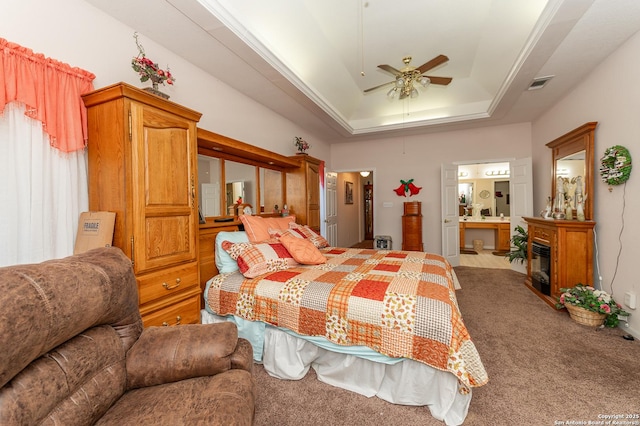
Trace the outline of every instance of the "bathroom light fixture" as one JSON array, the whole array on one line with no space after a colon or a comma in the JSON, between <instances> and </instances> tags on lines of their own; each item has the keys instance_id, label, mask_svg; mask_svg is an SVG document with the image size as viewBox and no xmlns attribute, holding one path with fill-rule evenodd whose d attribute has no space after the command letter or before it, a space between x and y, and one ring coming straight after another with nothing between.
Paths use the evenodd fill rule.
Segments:
<instances>
[{"instance_id":1,"label":"bathroom light fixture","mask_svg":"<svg viewBox=\"0 0 640 426\"><path fill-rule=\"evenodd\" d=\"M490 171L486 171L485 174L487 176L509 176L509 170L494 170Z\"/></svg>"},{"instance_id":2,"label":"bathroom light fixture","mask_svg":"<svg viewBox=\"0 0 640 426\"><path fill-rule=\"evenodd\" d=\"M370 175L370 171L361 171L360 174L361 176L366 178L367 177Z\"/></svg>"},{"instance_id":3,"label":"bathroom light fixture","mask_svg":"<svg viewBox=\"0 0 640 426\"><path fill-rule=\"evenodd\" d=\"M462 171L460 171L458 175L458 177L462 177L463 178L468 176L468 172Z\"/></svg>"}]
</instances>

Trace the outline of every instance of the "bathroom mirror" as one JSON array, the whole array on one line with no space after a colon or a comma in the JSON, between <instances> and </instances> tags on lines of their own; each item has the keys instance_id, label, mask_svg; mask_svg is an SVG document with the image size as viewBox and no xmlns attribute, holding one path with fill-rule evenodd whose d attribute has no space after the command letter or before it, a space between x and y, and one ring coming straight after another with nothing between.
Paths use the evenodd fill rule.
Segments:
<instances>
[{"instance_id":1,"label":"bathroom mirror","mask_svg":"<svg viewBox=\"0 0 640 426\"><path fill-rule=\"evenodd\" d=\"M584 208L585 220L593 220L593 203L594 135L597 122L589 122L558 138L546 144L552 151L552 182L550 195L555 203L559 184L563 182L562 190L572 206L572 216L576 218L576 201L575 192L578 185L582 185L584 197Z\"/></svg>"}]
</instances>

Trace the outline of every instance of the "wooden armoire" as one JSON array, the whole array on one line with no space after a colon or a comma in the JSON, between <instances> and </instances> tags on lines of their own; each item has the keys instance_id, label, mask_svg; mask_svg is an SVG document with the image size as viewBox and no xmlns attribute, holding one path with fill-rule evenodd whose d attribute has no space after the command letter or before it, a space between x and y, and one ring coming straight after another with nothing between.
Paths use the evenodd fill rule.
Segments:
<instances>
[{"instance_id":1,"label":"wooden armoire","mask_svg":"<svg viewBox=\"0 0 640 426\"><path fill-rule=\"evenodd\" d=\"M297 155L294 157L300 161L300 167L295 170L287 172L286 179L286 199L289 209L295 214L297 223L306 225L317 232L320 232L320 170L321 160L307 155Z\"/></svg>"},{"instance_id":2,"label":"wooden armoire","mask_svg":"<svg viewBox=\"0 0 640 426\"><path fill-rule=\"evenodd\" d=\"M201 290L199 284L197 235L198 219L196 172L197 163L196 126L201 114L122 82L95 91L83 96L88 112L89 207L91 211L111 211L116 213L113 245L119 247L131 260L138 283L140 311L145 326L198 323L200 319Z\"/></svg>"}]
</instances>

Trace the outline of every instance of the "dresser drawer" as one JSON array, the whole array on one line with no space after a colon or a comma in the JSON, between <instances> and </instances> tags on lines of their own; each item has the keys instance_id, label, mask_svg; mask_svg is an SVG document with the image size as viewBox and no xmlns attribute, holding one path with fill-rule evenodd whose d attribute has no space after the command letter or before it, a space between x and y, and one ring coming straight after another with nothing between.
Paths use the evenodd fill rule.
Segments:
<instances>
[{"instance_id":1,"label":"dresser drawer","mask_svg":"<svg viewBox=\"0 0 640 426\"><path fill-rule=\"evenodd\" d=\"M188 298L156 311L150 313L142 317L145 328L152 326L170 326L184 324L193 324L200 323L200 293L199 293Z\"/></svg>"},{"instance_id":2,"label":"dresser drawer","mask_svg":"<svg viewBox=\"0 0 640 426\"><path fill-rule=\"evenodd\" d=\"M154 273L146 274L138 278L139 292L139 304L142 305L154 300L172 295L181 292L194 286L199 286L198 277L198 266L197 261L189 264L162 270Z\"/></svg>"}]
</instances>

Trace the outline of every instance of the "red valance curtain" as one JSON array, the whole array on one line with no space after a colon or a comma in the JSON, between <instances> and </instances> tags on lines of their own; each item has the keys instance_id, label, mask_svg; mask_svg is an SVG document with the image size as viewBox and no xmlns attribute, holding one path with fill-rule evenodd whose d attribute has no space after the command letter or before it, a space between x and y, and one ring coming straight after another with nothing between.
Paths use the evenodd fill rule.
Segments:
<instances>
[{"instance_id":1,"label":"red valance curtain","mask_svg":"<svg viewBox=\"0 0 640 426\"><path fill-rule=\"evenodd\" d=\"M85 148L87 137L86 110L80 95L92 91L95 75L89 72L46 57L29 49L0 38L0 115L7 104L14 101L22 103L26 106L26 115L43 123L43 127L49 136L51 146L65 152L71 152Z\"/></svg>"}]
</instances>

